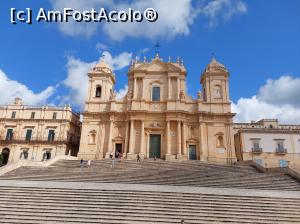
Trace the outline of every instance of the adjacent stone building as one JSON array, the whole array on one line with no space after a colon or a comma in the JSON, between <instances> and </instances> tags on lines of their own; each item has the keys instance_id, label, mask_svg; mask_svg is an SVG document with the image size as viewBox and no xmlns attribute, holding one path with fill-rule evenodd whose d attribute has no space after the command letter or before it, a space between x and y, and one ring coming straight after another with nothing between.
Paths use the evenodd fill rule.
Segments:
<instances>
[{"instance_id":1,"label":"adjacent stone building","mask_svg":"<svg viewBox=\"0 0 300 224\"><path fill-rule=\"evenodd\" d=\"M199 77L203 92L199 91L197 99L192 99L186 92L186 80L187 72L181 60L165 62L157 55L149 63L145 58L143 62L134 61L128 70L128 93L123 99L117 99L114 90L116 78L109 66L102 59L89 73L89 87L83 117L81 140L78 157L85 159L98 159L109 158L110 155L123 157L129 159L134 159L139 155L145 158L160 158L170 160L195 160L210 161L230 164L236 161L234 146L233 126L232 119L234 115L231 111L231 106L229 92L229 71L221 64L213 59Z\"/></svg>"},{"instance_id":2,"label":"adjacent stone building","mask_svg":"<svg viewBox=\"0 0 300 224\"><path fill-rule=\"evenodd\" d=\"M278 120L274 119L264 119L257 122L247 123L238 123L234 124L235 136L235 148L238 161L247 160L252 160L266 167L280 167L291 166L300 169L300 125L283 125L278 123Z\"/></svg>"},{"instance_id":3,"label":"adjacent stone building","mask_svg":"<svg viewBox=\"0 0 300 224\"><path fill-rule=\"evenodd\" d=\"M22 100L17 97L12 105L0 106L0 148L5 165L10 162L15 162L21 159L27 159L40 161L43 160L47 160L56 156L68 154L76 156L78 152L80 136L80 128L79 115L73 112L70 106L60 107L52 107L48 106L38 107L31 107L22 104Z\"/></svg>"}]
</instances>

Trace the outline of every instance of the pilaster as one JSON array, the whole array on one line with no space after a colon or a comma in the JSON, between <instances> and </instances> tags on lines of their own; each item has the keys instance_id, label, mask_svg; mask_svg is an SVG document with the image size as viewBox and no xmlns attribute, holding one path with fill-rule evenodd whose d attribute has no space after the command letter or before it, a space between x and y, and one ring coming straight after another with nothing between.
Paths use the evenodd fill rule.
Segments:
<instances>
[{"instance_id":1,"label":"pilaster","mask_svg":"<svg viewBox=\"0 0 300 224\"><path fill-rule=\"evenodd\" d=\"M141 141L140 139L141 145L140 143L141 147L140 150L140 154L142 157L143 158L145 154L144 141L144 133L145 135L144 128L144 122L145 121L141 120Z\"/></svg>"},{"instance_id":2,"label":"pilaster","mask_svg":"<svg viewBox=\"0 0 300 224\"><path fill-rule=\"evenodd\" d=\"M130 130L129 145L129 150L127 154L127 157L125 158L130 159L135 159L134 146L134 139L135 141L134 136L135 136L134 133L134 120L131 120L130 123Z\"/></svg>"},{"instance_id":3,"label":"pilaster","mask_svg":"<svg viewBox=\"0 0 300 224\"><path fill-rule=\"evenodd\" d=\"M200 123L199 141L200 143L200 160L203 161L208 161L208 150L207 133L208 133L207 128L207 124L205 123Z\"/></svg>"},{"instance_id":4,"label":"pilaster","mask_svg":"<svg viewBox=\"0 0 300 224\"><path fill-rule=\"evenodd\" d=\"M181 150L181 139L182 141L181 137L181 133L182 135L181 130L181 122L179 119L177 122L177 136L178 140L177 138L178 141L177 150L178 148L177 153L177 159L181 159L182 155Z\"/></svg>"}]
</instances>

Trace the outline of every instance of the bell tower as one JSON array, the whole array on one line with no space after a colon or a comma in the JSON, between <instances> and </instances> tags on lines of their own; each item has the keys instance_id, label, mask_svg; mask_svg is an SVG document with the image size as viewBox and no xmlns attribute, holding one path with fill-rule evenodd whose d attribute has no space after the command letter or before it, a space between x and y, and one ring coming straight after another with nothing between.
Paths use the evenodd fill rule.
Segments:
<instances>
[{"instance_id":1,"label":"bell tower","mask_svg":"<svg viewBox=\"0 0 300 224\"><path fill-rule=\"evenodd\" d=\"M107 102L110 100L114 90L115 78L115 76L110 68L107 64L102 58L99 63L88 73L89 79L89 84L87 101L90 103L103 102Z\"/></svg>"},{"instance_id":2,"label":"bell tower","mask_svg":"<svg viewBox=\"0 0 300 224\"><path fill-rule=\"evenodd\" d=\"M210 63L209 63L202 74L201 78L201 82L203 91L203 103L206 103L214 105L219 107L220 108L218 105L222 105L223 111L221 112L230 112L230 107L229 86L228 81L229 77L229 73L226 67L220 63L214 58L213 57ZM229 107L226 106L229 105Z\"/></svg>"}]
</instances>

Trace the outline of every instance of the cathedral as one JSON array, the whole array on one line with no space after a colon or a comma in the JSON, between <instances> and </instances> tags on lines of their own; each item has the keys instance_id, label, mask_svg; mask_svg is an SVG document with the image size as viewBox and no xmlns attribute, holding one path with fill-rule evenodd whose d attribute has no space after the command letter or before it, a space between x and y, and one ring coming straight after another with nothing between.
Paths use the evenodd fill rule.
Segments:
<instances>
[{"instance_id":1,"label":"cathedral","mask_svg":"<svg viewBox=\"0 0 300 224\"><path fill-rule=\"evenodd\" d=\"M234 146L233 119L235 113L232 113L229 92L229 73L226 67L213 58L199 76L199 90L201 85L203 90L197 93L197 100L187 95L186 82L187 71L181 60L164 62L158 54L148 62L145 58L142 62L136 60L131 65L128 71L128 91L125 97L117 100L114 88L116 77L103 58L88 74L89 80L89 87L83 115L82 130L78 157L82 159L101 159L115 157L120 157L128 159L136 159L138 155L142 158L147 158L171 160L197 160L230 164L236 161Z\"/></svg>"}]
</instances>

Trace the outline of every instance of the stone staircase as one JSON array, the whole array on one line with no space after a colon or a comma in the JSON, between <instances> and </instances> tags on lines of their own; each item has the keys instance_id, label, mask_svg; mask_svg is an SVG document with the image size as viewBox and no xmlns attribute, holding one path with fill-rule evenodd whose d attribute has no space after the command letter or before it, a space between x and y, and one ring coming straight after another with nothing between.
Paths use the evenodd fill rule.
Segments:
<instances>
[{"instance_id":1,"label":"stone staircase","mask_svg":"<svg viewBox=\"0 0 300 224\"><path fill-rule=\"evenodd\" d=\"M201 193L202 189L190 192L189 194L187 189L180 187L174 191L168 186L160 186L163 188L150 190L141 186L136 190L132 190L130 185L115 184L112 186L103 187L102 185L95 188L89 188L88 182L80 185L72 182L72 187L57 183L55 185L48 187L46 182L40 182L38 187L32 186L28 187L8 186L0 185L0 205L1 223L105 223L137 223L141 224L146 223L181 223L181 219L188 223L273 223L299 223L300 219L300 196L295 198L291 197L285 198L279 197L271 197L267 194L263 197L255 197L245 190L237 190L238 195L228 194L226 190L221 193L207 194L207 190ZM249 194L249 196L242 196L239 194Z\"/></svg>"},{"instance_id":2,"label":"stone staircase","mask_svg":"<svg viewBox=\"0 0 300 224\"><path fill-rule=\"evenodd\" d=\"M61 160L48 167L22 167L15 170L0 177L0 180L24 180L39 181L88 182L113 183L142 184L148 184L176 186L218 187L225 188L260 189L275 190L279 190L300 191L300 182L283 173L260 173L254 168L245 164L231 166L205 163L197 161L183 161L179 162L156 160L146 160L141 163L127 160L116 162L115 168L111 168L111 160L92 161L91 167L80 168L80 161L65 161Z\"/></svg>"},{"instance_id":3,"label":"stone staircase","mask_svg":"<svg viewBox=\"0 0 300 224\"><path fill-rule=\"evenodd\" d=\"M10 223L22 224L31 223L102 223L135 224L158 223L166 224L181 223L183 219L185 224L196 223L270 223L300 223L300 182L283 173L260 173L254 168L246 164L240 164L231 166L216 164L205 163L198 161L179 161L146 160L141 163L134 161L117 161L115 167L111 168L111 160L92 161L91 167L80 167L80 161L62 160L47 167L21 167L0 177L0 214L1 224Z\"/></svg>"}]
</instances>

